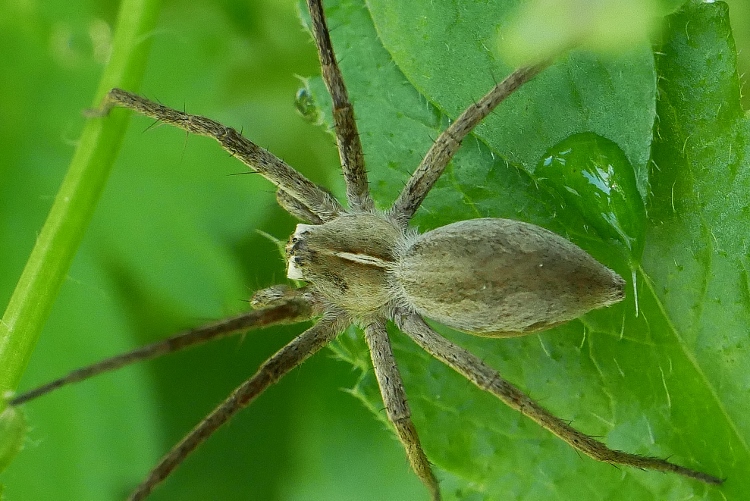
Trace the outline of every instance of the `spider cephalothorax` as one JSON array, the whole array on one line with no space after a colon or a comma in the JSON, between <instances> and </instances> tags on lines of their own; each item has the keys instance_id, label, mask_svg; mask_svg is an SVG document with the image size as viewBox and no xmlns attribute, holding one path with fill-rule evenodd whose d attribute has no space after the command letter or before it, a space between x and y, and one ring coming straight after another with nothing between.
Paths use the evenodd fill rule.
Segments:
<instances>
[{"instance_id":1,"label":"spider cephalothorax","mask_svg":"<svg viewBox=\"0 0 750 501\"><path fill-rule=\"evenodd\" d=\"M362 326L388 418L407 453L412 469L427 486L434 500L440 499L440 488L418 437L385 326L392 321L421 348L477 385L546 428L576 449L600 461L674 473L709 483L721 483L721 479L662 460L613 450L551 414L478 357L442 337L425 322L425 317L463 331L485 336L523 335L571 320L592 309L608 306L623 299L624 280L577 246L543 228L519 221L483 218L458 222L419 235L408 224L469 132L506 97L549 65L549 61L519 68L470 106L437 138L389 210L382 213L374 209L353 111L331 45L320 0L308 0L314 37L318 50L324 79L332 97L334 125L346 187L348 207L275 156L218 122L172 109L120 89L110 91L100 111L103 116L114 106L123 107L194 133L213 137L228 151L277 186L278 203L301 221L286 247L289 279L307 281L305 287L274 286L258 292L251 302L255 309L242 315L200 327L130 353L97 363L12 400L15 406L64 384L140 360L247 329L319 318L315 324L277 352L169 452L132 494L131 499L142 499L214 431L276 381L326 345L350 324Z\"/></svg>"},{"instance_id":2,"label":"spider cephalothorax","mask_svg":"<svg viewBox=\"0 0 750 501\"><path fill-rule=\"evenodd\" d=\"M394 221L375 213L344 214L329 222L319 225L299 224L287 247L288 278L306 281L332 304L348 312L354 318L362 319L384 314L384 309L392 302L392 294L389 285L391 281L389 270L395 266L397 258L396 249L402 245L406 235Z\"/></svg>"}]
</instances>

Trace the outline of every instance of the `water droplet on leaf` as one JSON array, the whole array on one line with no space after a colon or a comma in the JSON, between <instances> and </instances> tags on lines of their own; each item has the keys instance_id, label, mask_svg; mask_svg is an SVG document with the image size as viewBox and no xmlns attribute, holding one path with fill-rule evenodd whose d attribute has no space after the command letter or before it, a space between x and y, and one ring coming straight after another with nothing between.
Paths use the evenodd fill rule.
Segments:
<instances>
[{"instance_id":1,"label":"water droplet on leaf","mask_svg":"<svg viewBox=\"0 0 750 501\"><path fill-rule=\"evenodd\" d=\"M632 265L640 260L644 243L646 218L644 204L637 187L634 170L622 149L614 142L591 132L571 135L548 150L536 168L535 175L541 187L551 193L555 204L566 209L575 209L583 220L583 224L594 229L601 238L615 240L624 246Z\"/></svg>"}]
</instances>

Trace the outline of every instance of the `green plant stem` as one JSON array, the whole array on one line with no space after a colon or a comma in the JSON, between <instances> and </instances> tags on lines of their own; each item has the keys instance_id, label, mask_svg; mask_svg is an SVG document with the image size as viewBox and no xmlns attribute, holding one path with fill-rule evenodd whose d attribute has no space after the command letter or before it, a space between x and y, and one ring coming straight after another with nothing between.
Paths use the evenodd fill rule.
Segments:
<instances>
[{"instance_id":1,"label":"green plant stem","mask_svg":"<svg viewBox=\"0 0 750 501\"><path fill-rule=\"evenodd\" d=\"M57 194L47 219L41 231L0 323L0 396L16 389L25 368L86 229L91 219L119 148L127 123L128 113L114 111L111 116L88 120L85 126L66 175ZM114 87L136 90L145 70L151 34L157 20L160 0L123 0L118 15L110 60L105 68L92 105L96 107L107 91Z\"/></svg>"}]
</instances>

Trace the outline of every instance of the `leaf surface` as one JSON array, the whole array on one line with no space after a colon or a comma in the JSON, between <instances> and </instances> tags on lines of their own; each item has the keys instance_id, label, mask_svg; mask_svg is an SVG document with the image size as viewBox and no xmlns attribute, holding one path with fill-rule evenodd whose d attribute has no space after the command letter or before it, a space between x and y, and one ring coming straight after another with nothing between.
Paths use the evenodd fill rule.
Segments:
<instances>
[{"instance_id":1,"label":"leaf surface","mask_svg":"<svg viewBox=\"0 0 750 501\"><path fill-rule=\"evenodd\" d=\"M560 57L556 64L506 101L464 143L461 150L414 219L422 230L473 217L511 217L541 225L568 236L630 281L627 301L539 335L501 341L441 331L478 355L556 414L616 449L669 458L674 462L731 479L720 489L670 475L611 467L582 457L561 441L434 361L394 330L392 338L417 427L430 460L439 467L447 499L722 499L747 490L748 446L748 325L747 238L743 228L749 210L746 153L747 122L740 107L734 48L725 4L689 3L667 19L660 47L638 46L613 59L575 51ZM376 200L382 209L389 205L436 136L467 106L511 70L498 61L492 48L514 6L443 1L397 3L371 0L327 4L335 45L355 107ZM596 216L566 206L550 212L546 193L536 187L535 166L546 151L575 133L591 132L617 144L627 155L649 214L642 266L632 261L580 221ZM337 345L339 355L365 370L355 392L383 420L382 405L364 346L353 332ZM312 81L312 93L320 104L327 101L320 81Z\"/></svg>"}]
</instances>

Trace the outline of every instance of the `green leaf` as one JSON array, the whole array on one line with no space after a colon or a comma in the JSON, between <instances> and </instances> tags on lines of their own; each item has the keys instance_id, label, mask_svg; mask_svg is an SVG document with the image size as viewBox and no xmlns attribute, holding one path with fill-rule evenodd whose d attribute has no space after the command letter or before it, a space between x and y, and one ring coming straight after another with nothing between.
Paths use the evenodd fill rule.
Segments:
<instances>
[{"instance_id":1,"label":"green leaf","mask_svg":"<svg viewBox=\"0 0 750 501\"><path fill-rule=\"evenodd\" d=\"M585 432L602 438L612 448L668 458L678 463L730 479L724 487L711 487L679 477L605 465L581 456L558 439L458 377L394 331L393 340L416 425L430 460L439 467L446 499L659 499L736 497L747 488L748 446L747 392L748 340L747 237L741 232L747 211L745 121L740 107L734 49L724 4L690 3L667 19L661 47L638 46L612 60L573 51L502 104L465 144L414 220L424 231L457 220L483 216L513 217L545 226L571 238L632 281L626 302L548 332L520 339L490 340L449 332L445 334L474 352L554 412ZM478 5L437 0L423 3L368 0L365 7L356 1L328 2L334 41L355 107L378 206L387 208L440 130L509 70L494 58L492 41L514 9L503 3ZM651 203L643 266L631 271L616 248L580 231L579 217L598 217L597 213L579 214L575 205L546 213L545 195L536 189L534 167L546 150L579 132L594 133L616 143L632 163L640 196ZM354 392L383 420L382 405L373 376L366 369ZM358 367L368 367L368 353L351 335L338 344L339 355ZM319 81L309 85L320 104L327 101ZM657 111L657 139L652 133Z\"/></svg>"},{"instance_id":2,"label":"green leaf","mask_svg":"<svg viewBox=\"0 0 750 501\"><path fill-rule=\"evenodd\" d=\"M632 290L625 305L528 339L490 340L449 333L572 424L620 449L662 456L730 478L720 490L666 475L612 468L586 458L416 350L396 331L397 355L420 432L440 475L447 499L484 499L499 491L502 499L622 499L741 498L745 491L747 413L747 351L742 316L725 308L746 275L743 267L726 266L727 279L703 295L717 303L710 317L684 299L705 274L675 270L671 252L691 257L684 247L704 241L676 232L670 249L659 247L653 236L660 225L690 219L692 209L681 208L679 220L663 216L652 202L643 266L651 281L637 271L642 315L635 320ZM241 309L253 289L283 281L284 267L273 244L253 232L256 227L284 240L295 225L276 208L271 187L256 176L231 176L245 170L211 142L134 118L123 151L21 385L26 389L82 365ZM107 376L59 392L24 407L31 429L22 452L2 477L7 499L121 499L159 457L265 358L304 326L260 332ZM428 498L410 470L400 446L372 416L385 417L369 371L355 391L367 395L372 414L338 388L352 386L360 371L317 355L220 431L154 493L153 499L387 500ZM649 176L657 74L647 47L639 48L624 68L580 52L567 56L548 73L549 88L513 97L524 105L503 112L495 131L465 142L463 154L418 214L423 229L482 214L510 216L536 222L571 237L628 277L628 266L609 244L577 226L578 215L547 210L534 186L535 157L574 133L591 131L617 143L635 167L641 197L650 198L649 182L671 208L671 182ZM153 55L141 90L149 97L244 128L244 134L274 152L318 182L342 193L331 139L294 116L295 76L317 73L313 48L296 23L290 2L176 2L168 3L154 36ZM81 126L80 110L89 106L101 69L89 34L115 18L111 6L47 0L0 17L0 49L12 78L1 83L0 108L11 119L0 121L2 148L0 295L9 297L71 155L68 142ZM344 9L326 1L337 49L353 94L378 202L386 208L446 122L509 70L493 57L495 36L471 38L474 30L435 21L431 60L412 44L412 71L375 37L386 28L374 5ZM401 21L405 32L443 12L462 13L454 4L401 2L419 14ZM357 332L342 336L339 351L361 369L370 366ZM479 63L440 55L439 44L450 47L464 39L484 49ZM688 328L696 316L714 330L701 335L709 350L702 354ZM739 227L745 213L729 210L719 214ZM688 285L664 287L667 276L682 276ZM726 192L726 181L700 188ZM703 253L716 265L717 246ZM716 35L707 52L728 38ZM495 2L473 8L490 13ZM681 153L685 140L669 141ZM366 51L359 59L346 46ZM684 189L679 195L707 200ZM424 74L439 84L431 91ZM713 232L723 225L707 219Z\"/></svg>"}]
</instances>

